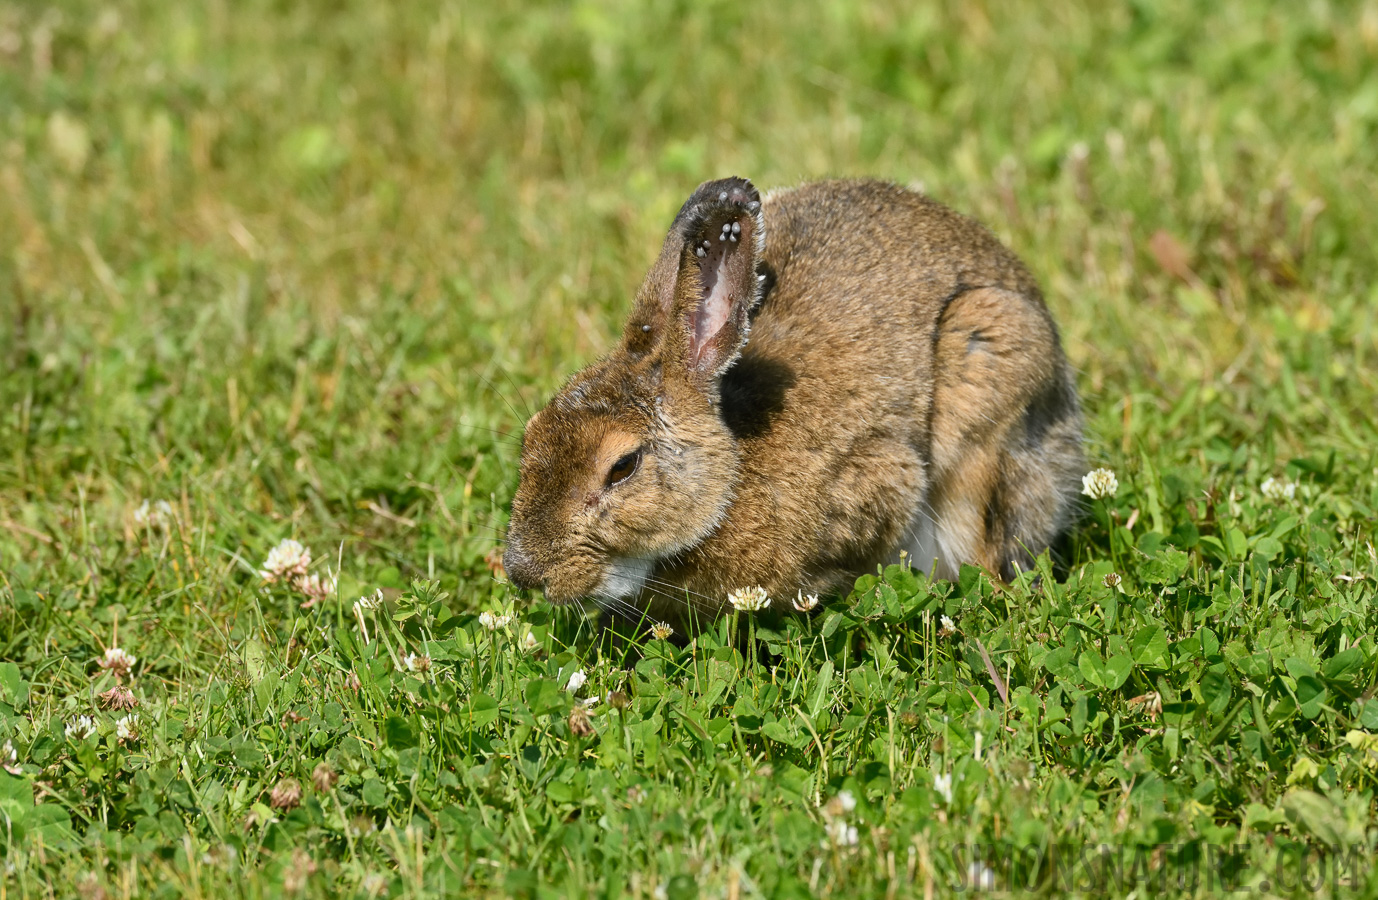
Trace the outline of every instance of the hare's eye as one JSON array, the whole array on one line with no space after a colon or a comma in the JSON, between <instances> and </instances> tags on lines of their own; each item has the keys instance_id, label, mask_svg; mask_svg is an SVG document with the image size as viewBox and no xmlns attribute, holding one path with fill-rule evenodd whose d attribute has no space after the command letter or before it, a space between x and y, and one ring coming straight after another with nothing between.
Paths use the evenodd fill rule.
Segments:
<instances>
[{"instance_id":1,"label":"hare's eye","mask_svg":"<svg viewBox=\"0 0 1378 900\"><path fill-rule=\"evenodd\" d=\"M624 480L634 473L638 466L641 456L641 451L637 450L623 456L614 463L607 473L606 486L611 486Z\"/></svg>"}]
</instances>

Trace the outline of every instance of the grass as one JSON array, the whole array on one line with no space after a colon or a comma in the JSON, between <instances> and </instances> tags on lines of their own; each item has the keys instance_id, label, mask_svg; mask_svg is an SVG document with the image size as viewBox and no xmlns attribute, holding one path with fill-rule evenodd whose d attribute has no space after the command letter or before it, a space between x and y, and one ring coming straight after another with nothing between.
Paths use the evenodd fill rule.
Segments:
<instances>
[{"instance_id":1,"label":"grass","mask_svg":"<svg viewBox=\"0 0 1378 900\"><path fill-rule=\"evenodd\" d=\"M299 3L67 3L0 3L0 737L16 754L0 781L4 897L562 895L637 896L918 896L973 888L984 864L1000 890L1213 894L1240 884L1261 895L1378 893L1378 726L1374 524L1378 501L1378 250L1378 5L961 3L581 3L568 5ZM771 187L829 175L870 174L912 183L990 224L1043 282L1080 380L1093 459L1118 473L1119 493L1092 503L1072 542L1069 577L996 586L972 570L950 585L893 566L805 617L728 620L687 648L645 636L614 642L579 617L514 599L486 563L502 532L522 420L570 371L607 349L674 210L698 181L735 172ZM291 536L340 584L320 605L257 574L271 547ZM112 645L131 653L137 736L123 740L98 698L118 680L95 662ZM566 684L576 669L589 678L579 696L623 695L579 717ZM384 605L355 615L354 600L382 588ZM496 632L478 623L482 611L516 616ZM66 734L86 714L95 734Z\"/></svg>"}]
</instances>

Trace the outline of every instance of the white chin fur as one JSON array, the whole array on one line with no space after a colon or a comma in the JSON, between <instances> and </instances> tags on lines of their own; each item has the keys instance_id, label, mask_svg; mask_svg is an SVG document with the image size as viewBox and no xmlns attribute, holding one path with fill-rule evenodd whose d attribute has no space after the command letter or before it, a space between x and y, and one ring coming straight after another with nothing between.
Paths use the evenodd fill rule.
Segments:
<instances>
[{"instance_id":1,"label":"white chin fur","mask_svg":"<svg viewBox=\"0 0 1378 900\"><path fill-rule=\"evenodd\" d=\"M654 560L626 557L613 557L609 560L607 573L597 590L598 596L622 600L628 600L639 596L654 566Z\"/></svg>"}]
</instances>

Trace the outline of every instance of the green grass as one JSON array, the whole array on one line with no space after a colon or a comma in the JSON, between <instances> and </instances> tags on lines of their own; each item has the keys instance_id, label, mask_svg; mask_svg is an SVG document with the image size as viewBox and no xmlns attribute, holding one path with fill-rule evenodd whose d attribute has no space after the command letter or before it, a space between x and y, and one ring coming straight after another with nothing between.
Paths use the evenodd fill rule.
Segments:
<instances>
[{"instance_id":1,"label":"green grass","mask_svg":"<svg viewBox=\"0 0 1378 900\"><path fill-rule=\"evenodd\" d=\"M0 2L0 741L15 748L17 776L0 772L0 897L230 895L921 896L964 888L973 858L993 868L998 888L1099 886L1097 846L1115 847L1131 880L1191 895L1220 872L1264 896L1378 892L1378 726L1374 519L1378 505L1378 4L1076 4L956 2L929 4L616 2L545 5L394 3L66 3ZM485 563L504 525L522 419L574 369L607 349L675 208L699 181L732 173L771 187L829 175L875 175L911 183L990 224L1036 271L1061 326L1088 412L1090 458L1118 472L1118 496L1092 504L1072 543L1070 577L997 586L976 575L934 585L894 567L808 618L727 621L685 649L646 637L609 641L580 617L514 598ZM313 550L316 573L339 569L339 592L318 606L256 574L271 547L289 536ZM112 644L133 653L138 739L122 743L96 697L115 683L94 661ZM589 736L572 732L568 677L586 671L585 697L619 690L629 703L594 707ZM286 778L305 786L298 807L273 809L271 793ZM387 601L360 626L352 602L382 587ZM516 613L499 634L477 623L483 610ZM1297 483L1292 499L1264 496L1267 477ZM147 524L134 517L144 499L171 505ZM77 715L94 717L94 737L65 735ZM411 652L430 652L429 672L400 671Z\"/></svg>"}]
</instances>

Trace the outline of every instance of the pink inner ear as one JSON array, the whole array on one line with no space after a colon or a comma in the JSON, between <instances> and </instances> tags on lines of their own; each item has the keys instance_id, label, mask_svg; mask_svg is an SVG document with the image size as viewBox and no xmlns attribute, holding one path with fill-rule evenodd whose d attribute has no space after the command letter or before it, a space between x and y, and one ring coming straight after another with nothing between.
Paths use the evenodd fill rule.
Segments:
<instances>
[{"instance_id":1,"label":"pink inner ear","mask_svg":"<svg viewBox=\"0 0 1378 900\"><path fill-rule=\"evenodd\" d=\"M694 345L696 362L702 358L704 350L728 321L732 306L732 298L724 272L727 262L727 253L716 254L715 265L705 267L701 273L704 289L703 298L696 312L694 326Z\"/></svg>"},{"instance_id":2,"label":"pink inner ear","mask_svg":"<svg viewBox=\"0 0 1378 900\"><path fill-rule=\"evenodd\" d=\"M734 305L743 298L734 295L734 290L740 290L729 268L735 261L740 266L739 255L745 253L747 260L751 258L750 243L753 239L753 221L746 219L735 223L741 227L739 233L724 231L722 240L716 231L710 231L710 237L702 242L705 256L699 257L702 299L692 313L691 358L696 366L713 352L715 339L732 318Z\"/></svg>"}]
</instances>

